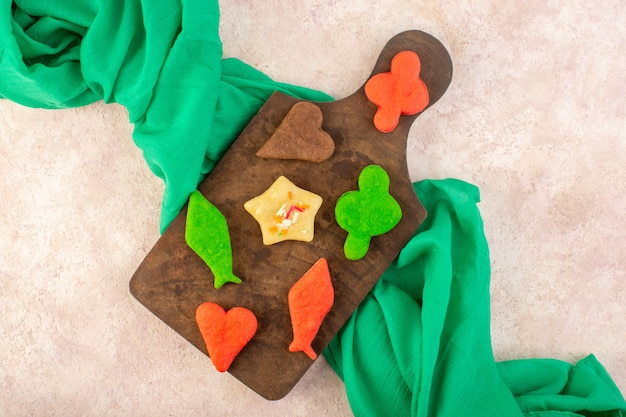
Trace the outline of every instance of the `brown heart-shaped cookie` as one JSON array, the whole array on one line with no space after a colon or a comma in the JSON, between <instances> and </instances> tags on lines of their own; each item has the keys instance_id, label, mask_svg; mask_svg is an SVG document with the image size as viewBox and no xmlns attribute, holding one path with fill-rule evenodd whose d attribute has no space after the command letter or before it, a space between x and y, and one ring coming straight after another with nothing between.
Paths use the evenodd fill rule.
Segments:
<instances>
[{"instance_id":1,"label":"brown heart-shaped cookie","mask_svg":"<svg viewBox=\"0 0 626 417\"><path fill-rule=\"evenodd\" d=\"M256 156L263 158L304 160L314 162L321 162L329 158L334 153L335 145L331 136L322 129L323 116L319 107L313 103L303 101L293 105L281 123L269 139L257 152Z\"/></svg>"}]
</instances>

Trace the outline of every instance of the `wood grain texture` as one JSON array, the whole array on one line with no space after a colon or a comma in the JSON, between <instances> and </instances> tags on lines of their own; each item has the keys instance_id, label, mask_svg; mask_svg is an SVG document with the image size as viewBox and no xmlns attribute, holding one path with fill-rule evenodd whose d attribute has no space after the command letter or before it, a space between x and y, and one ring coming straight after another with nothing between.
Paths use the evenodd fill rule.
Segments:
<instances>
[{"instance_id":1,"label":"wood grain texture","mask_svg":"<svg viewBox=\"0 0 626 417\"><path fill-rule=\"evenodd\" d=\"M130 281L130 291L143 305L205 354L206 348L194 319L196 307L206 301L214 301L226 309L241 305L252 310L258 318L258 332L231 365L229 372L263 397L273 400L285 396L313 363L303 352L292 353L287 350L293 337L287 301L288 289L321 257L327 258L335 293L335 302L312 345L318 355L338 331L414 233L427 214L414 193L406 166L406 140L411 124L419 115L403 116L397 128L391 133L379 133L371 122L377 107L367 100L362 88L347 98L329 103L316 103L323 112L323 128L335 140L335 154L321 163L260 158L254 155L272 134L289 110L298 100L278 93L274 94L251 121L199 189L226 217L230 230L234 261L233 272L244 280L240 285L228 284L218 290L212 286L213 277L207 266L186 244L184 239L186 208L178 215L147 256ZM344 192L357 189L357 178L362 169L369 164L381 165L391 177L390 193L401 204L403 216L399 224L387 234L373 238L367 255L360 261L347 261L343 254L343 246L347 233L336 224L334 215L335 203ZM266 190L282 174L298 186L322 196L324 200L316 218L314 239L311 243L290 241L264 247L258 224L244 209L243 204ZM452 78L452 62L445 48L438 40L421 31L408 31L393 37L382 51L371 75L388 71L391 59L398 51L409 50L417 52L422 62L421 77L428 87L431 106L443 95Z\"/></svg>"}]
</instances>

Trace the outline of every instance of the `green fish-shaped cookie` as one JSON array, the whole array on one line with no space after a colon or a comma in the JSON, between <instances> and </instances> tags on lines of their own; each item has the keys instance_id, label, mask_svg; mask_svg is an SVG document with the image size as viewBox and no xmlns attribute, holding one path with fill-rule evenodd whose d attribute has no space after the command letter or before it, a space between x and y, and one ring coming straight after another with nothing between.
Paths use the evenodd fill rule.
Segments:
<instances>
[{"instance_id":1,"label":"green fish-shaped cookie","mask_svg":"<svg viewBox=\"0 0 626 417\"><path fill-rule=\"evenodd\" d=\"M195 190L190 196L189 201L185 232L185 240L189 247L207 264L214 276L214 288L221 288L226 282L241 283L241 279L232 273L233 261L231 244L227 221L221 211L205 198L199 191Z\"/></svg>"}]
</instances>

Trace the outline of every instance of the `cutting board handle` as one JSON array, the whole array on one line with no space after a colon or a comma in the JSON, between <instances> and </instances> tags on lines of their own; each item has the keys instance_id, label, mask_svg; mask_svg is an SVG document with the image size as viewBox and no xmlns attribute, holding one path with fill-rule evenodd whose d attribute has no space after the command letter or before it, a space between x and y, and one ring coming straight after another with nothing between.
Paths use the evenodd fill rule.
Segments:
<instances>
[{"instance_id":1,"label":"cutting board handle","mask_svg":"<svg viewBox=\"0 0 626 417\"><path fill-rule=\"evenodd\" d=\"M403 51L413 51L419 56L421 63L420 77L426 85L429 93L429 103L424 112L439 100L444 94L451 83L453 72L453 65L452 60L446 48L438 39L427 33L417 30L409 30L398 34L390 39L382 50L368 80L376 74L390 71L391 61L396 54ZM373 115L376 110L376 105L372 103L365 97L365 84L352 95L341 100L361 107L365 99ZM419 116L421 112L414 115L400 117L400 123L397 128L401 136L406 136L414 120Z\"/></svg>"}]
</instances>

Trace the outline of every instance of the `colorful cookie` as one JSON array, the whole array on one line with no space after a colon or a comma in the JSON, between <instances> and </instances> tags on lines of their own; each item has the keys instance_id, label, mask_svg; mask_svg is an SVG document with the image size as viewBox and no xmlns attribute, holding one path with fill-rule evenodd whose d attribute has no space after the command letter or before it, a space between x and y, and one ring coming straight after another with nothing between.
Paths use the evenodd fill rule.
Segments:
<instances>
[{"instance_id":1,"label":"colorful cookie","mask_svg":"<svg viewBox=\"0 0 626 417\"><path fill-rule=\"evenodd\" d=\"M288 294L288 301L294 337L288 351L295 352L302 351L314 361L317 355L310 345L316 336L323 321L334 303L334 291L326 259L321 258L293 285Z\"/></svg>"},{"instance_id":2,"label":"colorful cookie","mask_svg":"<svg viewBox=\"0 0 626 417\"><path fill-rule=\"evenodd\" d=\"M243 307L235 307L226 311L219 305L213 302L205 302L196 309L196 322L206 345L209 356L214 365L219 372L226 372L236 357L257 332L257 319L253 312Z\"/></svg>"},{"instance_id":3,"label":"colorful cookie","mask_svg":"<svg viewBox=\"0 0 626 417\"><path fill-rule=\"evenodd\" d=\"M214 288L221 288L226 282L241 283L241 279L233 274L233 263L231 243L227 222L220 210L208 201L199 191L195 190L190 196L185 229L185 240L189 247L207 264L214 276Z\"/></svg>"},{"instance_id":4,"label":"colorful cookie","mask_svg":"<svg viewBox=\"0 0 626 417\"><path fill-rule=\"evenodd\" d=\"M270 138L259 150L255 155L262 158L291 159L315 162L321 162L329 158L334 153L335 145L331 136L322 129L323 116L319 107L313 103L301 101L293 105L281 123Z\"/></svg>"},{"instance_id":5,"label":"colorful cookie","mask_svg":"<svg viewBox=\"0 0 626 417\"><path fill-rule=\"evenodd\" d=\"M421 63L418 55L412 51L403 51L394 56L391 62L391 71L374 75L365 85L365 93L369 100L378 106L374 119L374 125L380 132L387 133L393 131L399 123L400 116L417 114L425 109L430 101L427 87L420 77Z\"/></svg>"},{"instance_id":6,"label":"colorful cookie","mask_svg":"<svg viewBox=\"0 0 626 417\"><path fill-rule=\"evenodd\" d=\"M308 242L312 241L314 234L314 223L315 217L322 203L322 197L298 187L285 177L281 175L264 193L244 203L244 207L257 221L261 229L264 244L269 245L286 240L292 240Z\"/></svg>"},{"instance_id":7,"label":"colorful cookie","mask_svg":"<svg viewBox=\"0 0 626 417\"><path fill-rule=\"evenodd\" d=\"M359 190L346 192L338 199L335 209L336 220L340 227L349 233L344 244L344 253L347 259L352 260L362 259L368 251L371 238L388 232L398 224L402 216L402 210L399 204L389 193L389 177L387 173L382 167L375 165L369 165L362 170L358 180Z\"/></svg>"}]
</instances>

